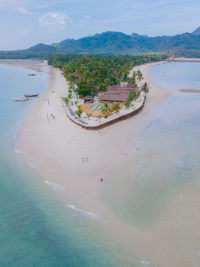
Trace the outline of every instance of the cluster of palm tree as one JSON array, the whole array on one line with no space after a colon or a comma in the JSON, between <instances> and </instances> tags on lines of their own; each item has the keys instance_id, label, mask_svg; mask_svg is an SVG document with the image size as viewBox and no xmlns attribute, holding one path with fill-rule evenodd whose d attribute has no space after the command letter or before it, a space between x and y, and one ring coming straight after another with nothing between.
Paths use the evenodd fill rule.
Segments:
<instances>
[{"instance_id":1,"label":"cluster of palm tree","mask_svg":"<svg viewBox=\"0 0 200 267\"><path fill-rule=\"evenodd\" d=\"M108 115L113 112L116 112L116 115L120 110L120 104L118 103L114 103L111 105L110 105L106 102L105 102L101 112L103 115Z\"/></svg>"},{"instance_id":2,"label":"cluster of palm tree","mask_svg":"<svg viewBox=\"0 0 200 267\"><path fill-rule=\"evenodd\" d=\"M83 97L87 95L95 95L101 92L106 91L107 86L110 85L116 84L123 81L129 81L128 74L132 67L138 65L149 62L159 61L163 59L166 55L152 54L145 54L147 55L121 56L110 56L88 55L53 55L48 58L48 63L56 67L61 68L65 77L72 85L75 84L77 85L77 92L80 97ZM130 80L136 84L137 80L142 80L142 75L140 71L137 71Z\"/></svg>"}]
</instances>

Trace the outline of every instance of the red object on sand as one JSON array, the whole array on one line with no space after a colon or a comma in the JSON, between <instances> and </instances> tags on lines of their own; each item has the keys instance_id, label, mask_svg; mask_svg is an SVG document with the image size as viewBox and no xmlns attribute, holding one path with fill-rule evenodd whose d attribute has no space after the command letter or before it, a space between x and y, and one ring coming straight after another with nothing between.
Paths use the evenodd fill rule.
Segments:
<instances>
[{"instance_id":1,"label":"red object on sand","mask_svg":"<svg viewBox=\"0 0 200 267\"><path fill-rule=\"evenodd\" d=\"M100 181L103 182L103 179L101 177Z\"/></svg>"}]
</instances>

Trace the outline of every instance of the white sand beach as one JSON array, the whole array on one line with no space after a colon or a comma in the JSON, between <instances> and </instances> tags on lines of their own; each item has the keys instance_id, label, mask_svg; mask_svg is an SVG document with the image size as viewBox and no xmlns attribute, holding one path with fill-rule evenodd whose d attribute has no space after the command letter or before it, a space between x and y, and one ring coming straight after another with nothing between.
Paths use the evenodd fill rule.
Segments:
<instances>
[{"instance_id":1,"label":"white sand beach","mask_svg":"<svg viewBox=\"0 0 200 267\"><path fill-rule=\"evenodd\" d=\"M99 178L103 178L105 172L127 148L129 142L141 129L145 121L152 106L165 100L172 93L156 85L151 83L148 70L152 63L135 68L141 70L145 78L151 85L150 93L148 94L146 103L144 109L137 116L115 124L104 129L96 131L88 131L76 125L68 119L62 105L61 97L67 96L68 87L66 81L59 70L51 68L50 73L51 79L49 87L42 97L37 101L20 134L19 140L22 151L23 149L34 163L40 168L42 175L45 175L51 181L61 184L64 188L68 188L66 192L69 198L68 190L73 193L72 200L77 202L83 208L88 208L100 212L97 204L93 199L97 199L100 188ZM55 120L51 115L55 115ZM87 193L89 189L90 194Z\"/></svg>"},{"instance_id":2,"label":"white sand beach","mask_svg":"<svg viewBox=\"0 0 200 267\"><path fill-rule=\"evenodd\" d=\"M119 122L108 127L97 131L89 131L81 128L68 119L62 105L61 97L67 96L68 87L65 79L59 70L50 67L50 84L48 89L38 100L27 119L19 137L19 143L20 149L24 151L28 160L38 167L42 178L49 183L58 185L63 190L55 190L55 192L62 202L70 207L76 207L77 210L85 210L98 216L102 221L107 222L102 226L107 240L117 244L120 249L121 253L126 259L125 266L131 266L132 260L153 262L157 266L172 266L169 259L170 255L174 260L173 248L167 248L167 243L159 238L163 228L158 225L158 234L154 228L142 230L121 220L104 201L104 192L105 188L112 191L112 186L118 179L108 178L108 173L117 164L123 164L128 157L130 151L128 146L133 139L140 131L144 125L150 111L155 105L161 103L169 97L172 93L161 87L153 83L150 78L149 69L152 65L160 63L154 63L136 67L135 70L140 69L143 74L144 78L150 85L150 90L143 110L135 116L129 119ZM120 186L123 181L119 181ZM54 119L51 114L56 117ZM99 181L103 178L103 182Z\"/></svg>"}]
</instances>

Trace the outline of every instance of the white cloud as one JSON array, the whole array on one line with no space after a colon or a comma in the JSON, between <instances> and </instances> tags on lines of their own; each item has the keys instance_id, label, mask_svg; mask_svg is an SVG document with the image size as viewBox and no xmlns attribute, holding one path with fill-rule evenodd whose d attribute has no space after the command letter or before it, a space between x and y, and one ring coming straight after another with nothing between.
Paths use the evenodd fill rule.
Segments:
<instances>
[{"instance_id":1,"label":"white cloud","mask_svg":"<svg viewBox=\"0 0 200 267\"><path fill-rule=\"evenodd\" d=\"M15 7L20 5L24 5L26 2L27 4L27 0L0 0L0 7Z\"/></svg>"},{"instance_id":2,"label":"white cloud","mask_svg":"<svg viewBox=\"0 0 200 267\"><path fill-rule=\"evenodd\" d=\"M85 15L84 17L85 19L89 19L92 18L88 15Z\"/></svg>"},{"instance_id":3,"label":"white cloud","mask_svg":"<svg viewBox=\"0 0 200 267\"><path fill-rule=\"evenodd\" d=\"M38 20L40 24L41 27L46 29L49 31L53 31L62 30L66 29L67 26L72 23L72 22L68 16L62 13L60 13L48 12L39 17Z\"/></svg>"},{"instance_id":4,"label":"white cloud","mask_svg":"<svg viewBox=\"0 0 200 267\"><path fill-rule=\"evenodd\" d=\"M26 9L27 8L22 7L17 7L17 11L22 14L26 15L30 15L33 14Z\"/></svg>"}]
</instances>

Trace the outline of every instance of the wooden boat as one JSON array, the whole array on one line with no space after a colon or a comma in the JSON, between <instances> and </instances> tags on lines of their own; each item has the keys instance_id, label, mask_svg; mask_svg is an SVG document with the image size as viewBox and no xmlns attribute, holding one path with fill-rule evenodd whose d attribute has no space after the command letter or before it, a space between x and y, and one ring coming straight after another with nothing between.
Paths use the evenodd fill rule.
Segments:
<instances>
[{"instance_id":1,"label":"wooden boat","mask_svg":"<svg viewBox=\"0 0 200 267\"><path fill-rule=\"evenodd\" d=\"M27 75L29 76L35 76L37 74L31 73L29 74Z\"/></svg>"},{"instance_id":2,"label":"wooden boat","mask_svg":"<svg viewBox=\"0 0 200 267\"><path fill-rule=\"evenodd\" d=\"M28 97L38 97L40 95L38 94L25 94L26 99Z\"/></svg>"},{"instance_id":3,"label":"wooden boat","mask_svg":"<svg viewBox=\"0 0 200 267\"><path fill-rule=\"evenodd\" d=\"M26 97L20 97L13 100L15 101L19 101L23 102L28 100L28 98Z\"/></svg>"}]
</instances>

